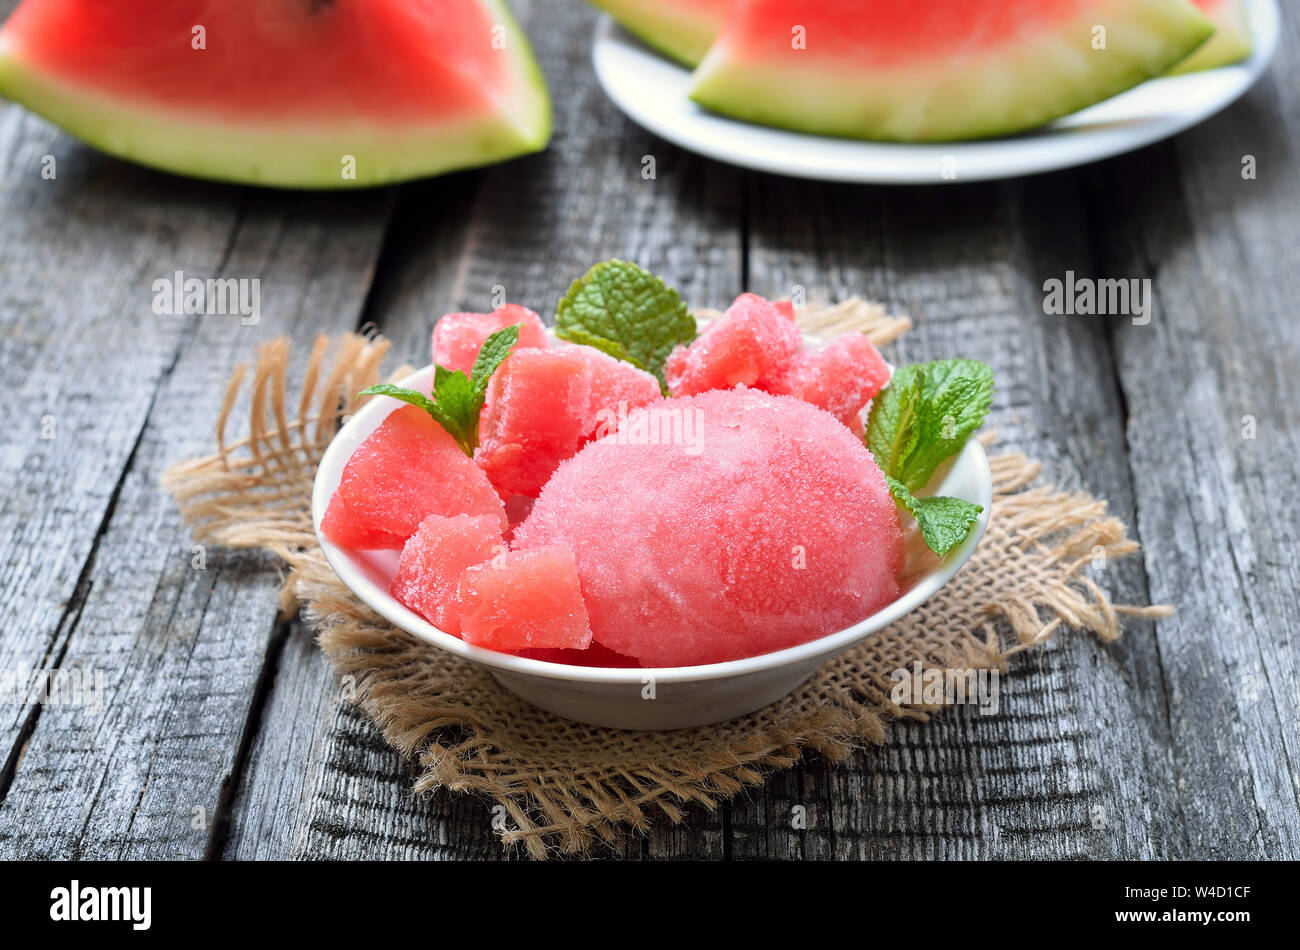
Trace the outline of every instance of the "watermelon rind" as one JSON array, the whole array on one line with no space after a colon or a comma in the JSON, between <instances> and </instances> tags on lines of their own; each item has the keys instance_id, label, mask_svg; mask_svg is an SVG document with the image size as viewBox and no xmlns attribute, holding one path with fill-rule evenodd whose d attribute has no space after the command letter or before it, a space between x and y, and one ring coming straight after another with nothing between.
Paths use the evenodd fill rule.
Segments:
<instances>
[{"instance_id":1,"label":"watermelon rind","mask_svg":"<svg viewBox=\"0 0 1300 950\"><path fill-rule=\"evenodd\" d=\"M1216 28L1215 34L1190 56L1180 62L1170 71L1170 75L1179 75L1216 68L1238 62L1250 56L1253 50L1253 39L1245 7L1240 0L1228 0L1211 18Z\"/></svg>"},{"instance_id":2,"label":"watermelon rind","mask_svg":"<svg viewBox=\"0 0 1300 950\"><path fill-rule=\"evenodd\" d=\"M620 25L653 48L681 64L693 69L699 64L717 36L719 25L718 18L690 9L689 3L683 5L654 3L643 0L588 0L592 5L609 13Z\"/></svg>"},{"instance_id":3,"label":"watermelon rind","mask_svg":"<svg viewBox=\"0 0 1300 950\"><path fill-rule=\"evenodd\" d=\"M853 66L828 68L812 59L797 66L748 60L730 48L725 30L695 72L690 97L704 107L733 118L813 134L884 141L935 142L995 137L1032 129L1113 96L1166 72L1211 37L1215 27L1189 0L1105 0L1085 15L1040 32L1027 41L931 63L879 68ZM1106 26L1107 45L1104 52L1092 49L1093 29L1099 24Z\"/></svg>"},{"instance_id":4,"label":"watermelon rind","mask_svg":"<svg viewBox=\"0 0 1300 950\"><path fill-rule=\"evenodd\" d=\"M526 37L503 0L479 0L505 30L517 80L506 104L494 114L448 121L399 124L360 117L335 120L251 122L195 114L192 110L131 102L63 80L26 64L21 54L0 33L0 94L39 114L82 141L106 153L145 166L190 177L261 186L320 190L371 187L500 162L544 149L551 138L552 112L545 81ZM344 156L351 156L355 178L344 176Z\"/></svg>"}]
</instances>

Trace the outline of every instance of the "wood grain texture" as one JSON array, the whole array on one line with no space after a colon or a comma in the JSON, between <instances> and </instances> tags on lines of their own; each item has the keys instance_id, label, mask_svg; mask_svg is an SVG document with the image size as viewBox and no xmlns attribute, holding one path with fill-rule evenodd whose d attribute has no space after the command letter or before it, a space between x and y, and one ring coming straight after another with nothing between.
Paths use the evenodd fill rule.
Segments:
<instances>
[{"instance_id":1,"label":"wood grain texture","mask_svg":"<svg viewBox=\"0 0 1300 950\"><path fill-rule=\"evenodd\" d=\"M164 193L155 177L88 152L43 122L8 105L0 111L0 407L5 420L0 468L0 557L5 581L0 589L0 669L21 676L26 670L57 667L86 596L89 578L85 571L111 510L160 385L172 366L186 333L186 322L153 314L151 285L163 259L200 272L219 267L238 216L238 206L216 200L217 188L173 181ZM1 792L13 773L19 751L41 710L7 703L0 708ZM53 156L56 178L42 179L44 156Z\"/></svg>"},{"instance_id":2,"label":"wood grain texture","mask_svg":"<svg viewBox=\"0 0 1300 950\"><path fill-rule=\"evenodd\" d=\"M722 305L742 289L829 299L863 293L913 315L918 328L885 355L899 361L966 355L990 362L999 382L992 423L1005 444L1044 460L1048 478L1105 496L1145 544L1142 558L1098 567L1093 576L1117 601L1177 603L1175 619L1134 625L1112 646L1073 636L1014 661L995 716L965 710L893 731L889 743L835 768L815 758L733 801L599 856L637 859L1159 857L1300 857L1297 511L1288 501L1300 456L1300 330L1291 312L1299 293L1300 13L1285 9L1287 35L1271 77L1229 112L1176 140L1100 166L1009 183L888 189L824 185L748 173L689 155L646 134L616 112L593 81L588 52L595 16L582 2L516 2L556 97L556 140L544 155L369 194L297 196L186 182L100 157L13 106L0 105L0 450L0 671L25 666L103 669L108 687L104 710L0 705L0 856L471 859L507 858L491 828L490 802L445 792L414 798L411 771L353 706L301 622L276 617L277 567L266 558L209 550L203 572L156 479L167 464L210 447L210 427L229 369L279 332L305 344L319 330L375 325L395 340L394 359L425 364L431 323L447 309L490 309L496 292L544 312L588 265L607 256L630 257L667 276L693 305ZM263 316L258 326L152 314L150 282L176 270L263 278ZM1159 300L1153 324L1044 314L1042 282L1070 271L1103 277L1151 277ZM59 178L43 182L40 161L55 154ZM1241 179L1242 155L1256 156L1258 179ZM1244 416L1255 418L1256 438L1241 438ZM791 827L796 806L807 812L807 829Z\"/></svg>"},{"instance_id":3,"label":"wood grain texture","mask_svg":"<svg viewBox=\"0 0 1300 950\"><path fill-rule=\"evenodd\" d=\"M116 484L111 508L86 564L76 612L58 632L64 639L56 666L102 672L106 688L104 709L48 706L36 718L18 770L0 809L0 852L23 857L204 857L265 667L275 644L279 571L269 558L213 550L197 556L170 500L157 487L167 465L208 449L229 372L260 344L286 333L306 348L319 330L352 328L360 314L390 206L384 193L328 198L216 188L187 213L195 219L213 218L222 206L237 209L211 260L154 248L126 254L141 261L141 307L119 314L109 337L154 339L154 324L170 322L174 351L158 379L147 419L134 439L126 472ZM175 271L261 280L261 312L257 324L243 326L239 315L157 316L148 311L151 281ZM128 382L144 369L127 351L113 370L103 365L85 379L97 389L106 385L106 372ZM106 399L85 400L69 424L92 430L105 418ZM118 253L145 234L122 234L112 243ZM71 268L54 279L75 286L83 276ZM112 273L111 262L87 271Z\"/></svg>"},{"instance_id":4,"label":"wood grain texture","mask_svg":"<svg viewBox=\"0 0 1300 950\"><path fill-rule=\"evenodd\" d=\"M1123 160L1096 170L1091 180L1092 202L1111 209L1100 230L1106 274L1152 279L1158 307L1150 326L1119 325L1115 340L1116 368L1127 397L1130 461L1152 595L1178 604L1179 616L1158 626L1158 646L1172 732L1175 787L1187 822L1189 855L1220 858L1294 858L1300 849L1300 671L1295 635L1300 626L1300 522L1293 502L1300 449L1300 338L1293 310L1300 293L1297 249L1300 245L1300 81L1296 53L1300 24L1290 16L1275 71L1242 104L1187 134L1146 162ZM1258 176L1243 176L1253 158Z\"/></svg>"}]
</instances>

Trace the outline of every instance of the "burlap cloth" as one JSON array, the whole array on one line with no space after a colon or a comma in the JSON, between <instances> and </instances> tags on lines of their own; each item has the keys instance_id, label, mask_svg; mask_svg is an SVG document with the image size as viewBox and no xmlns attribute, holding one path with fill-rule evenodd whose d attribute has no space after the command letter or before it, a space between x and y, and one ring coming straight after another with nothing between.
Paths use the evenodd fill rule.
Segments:
<instances>
[{"instance_id":1,"label":"burlap cloth","mask_svg":"<svg viewBox=\"0 0 1300 950\"><path fill-rule=\"evenodd\" d=\"M388 341L349 334L332 340L320 336L306 361L295 409L288 392L290 346L284 338L262 345L255 367L239 366L232 376L217 425L218 453L174 466L162 479L199 542L272 551L289 566L281 603L288 615L301 607L338 675L354 678L353 694L393 747L419 762L418 793L438 788L486 796L505 807L511 820L502 841L523 844L533 858L553 852L583 853L630 830L644 832L656 818L678 822L691 801L713 808L776 769L788 768L809 752L839 761L863 745L883 743L890 719L927 719L935 707L898 705L890 700L891 672L901 667L1005 669L1008 656L1045 641L1061 628L1089 631L1107 642L1119 636L1121 615L1165 616L1166 607L1131 608L1114 605L1084 571L1092 561L1129 555L1138 548L1103 502L1082 492L1033 486L1040 467L1021 454L1001 454L991 459L996 494L988 531L967 566L930 602L825 666L786 699L728 724L668 732L617 731L565 721L516 699L480 668L396 630L353 597L328 566L314 536L309 502L316 465L340 420L355 407L351 395L377 380ZM880 345L904 333L911 323L857 299L833 307L802 310L799 322L812 334L861 329ZM248 435L228 442L226 428L242 395L250 405Z\"/></svg>"}]
</instances>

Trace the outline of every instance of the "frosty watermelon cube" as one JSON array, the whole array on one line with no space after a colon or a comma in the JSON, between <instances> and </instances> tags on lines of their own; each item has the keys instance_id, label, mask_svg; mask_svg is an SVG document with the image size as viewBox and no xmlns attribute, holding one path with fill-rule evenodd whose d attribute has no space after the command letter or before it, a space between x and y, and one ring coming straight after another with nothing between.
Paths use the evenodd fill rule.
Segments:
<instances>
[{"instance_id":1,"label":"frosty watermelon cube","mask_svg":"<svg viewBox=\"0 0 1300 950\"><path fill-rule=\"evenodd\" d=\"M461 634L465 642L502 651L511 651L529 648L557 648L583 650L591 644L592 634L572 550L562 545L537 546L527 551L508 551L479 566L467 569L461 576L459 587Z\"/></svg>"},{"instance_id":2,"label":"frosty watermelon cube","mask_svg":"<svg viewBox=\"0 0 1300 950\"><path fill-rule=\"evenodd\" d=\"M674 396L687 396L715 389L725 389L740 385L752 386L786 362L800 348L801 336L797 325L774 304L755 294L747 293L737 298L720 319L709 326L690 344L677 347L668 358L665 368L669 388Z\"/></svg>"},{"instance_id":3,"label":"frosty watermelon cube","mask_svg":"<svg viewBox=\"0 0 1300 950\"><path fill-rule=\"evenodd\" d=\"M500 522L492 515L458 515L451 517L432 515L423 520L403 548L397 571L390 585L390 594L409 609L419 614L445 632L456 634L460 632L458 597L459 579L467 568L480 564L505 551Z\"/></svg>"},{"instance_id":4,"label":"frosty watermelon cube","mask_svg":"<svg viewBox=\"0 0 1300 950\"><path fill-rule=\"evenodd\" d=\"M860 435L862 430L861 411L890 379L889 367L865 335L859 332L849 332L818 346L801 350L769 377L761 381L759 387L769 392L797 397L827 411Z\"/></svg>"},{"instance_id":5,"label":"frosty watermelon cube","mask_svg":"<svg viewBox=\"0 0 1300 950\"><path fill-rule=\"evenodd\" d=\"M339 484L320 526L324 534L337 544L357 548L402 546L428 515L490 515L503 527L506 523L503 505L486 477L443 428L424 411L411 405L398 408L357 448L345 466Z\"/></svg>"},{"instance_id":6,"label":"frosty watermelon cube","mask_svg":"<svg viewBox=\"0 0 1300 950\"><path fill-rule=\"evenodd\" d=\"M538 315L530 309L514 304L508 304L490 313L448 313L438 320L432 334L432 362L449 370L464 372L468 377L483 343L493 333L514 325L521 327L514 349L533 348L546 348L549 344L544 325Z\"/></svg>"},{"instance_id":7,"label":"frosty watermelon cube","mask_svg":"<svg viewBox=\"0 0 1300 950\"><path fill-rule=\"evenodd\" d=\"M513 350L491 378L479 429L480 445L474 457L504 499L518 494L534 498L560 463L572 455L602 427L617 418L620 402L630 409L658 400L661 394L657 380L652 375L589 346L562 344L549 349Z\"/></svg>"}]
</instances>

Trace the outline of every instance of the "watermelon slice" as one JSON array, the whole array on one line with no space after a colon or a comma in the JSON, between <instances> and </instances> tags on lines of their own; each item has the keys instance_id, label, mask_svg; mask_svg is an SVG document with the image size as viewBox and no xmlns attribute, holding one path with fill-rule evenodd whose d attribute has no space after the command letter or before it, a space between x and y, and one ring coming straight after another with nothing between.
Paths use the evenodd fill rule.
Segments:
<instances>
[{"instance_id":1,"label":"watermelon slice","mask_svg":"<svg viewBox=\"0 0 1300 950\"><path fill-rule=\"evenodd\" d=\"M550 107L542 79L525 38L501 0L260 0L256 3L215 3L199 0L24 0L0 33L0 91L107 153L154 167L193 176L273 186L320 188L368 186L498 161L544 148L550 134Z\"/></svg>"},{"instance_id":2,"label":"watermelon slice","mask_svg":"<svg viewBox=\"0 0 1300 950\"><path fill-rule=\"evenodd\" d=\"M520 305L508 304L490 313L449 313L439 319L435 325L432 336L432 355L434 363L449 370L463 372L469 375L482 345L490 334L514 325L519 325L520 329L514 348L546 348L549 344L544 325L537 313Z\"/></svg>"},{"instance_id":3,"label":"watermelon slice","mask_svg":"<svg viewBox=\"0 0 1300 950\"><path fill-rule=\"evenodd\" d=\"M1252 53L1253 41L1246 12L1241 0L1193 0L1214 25L1217 30L1211 39L1171 70L1171 74L1182 74L1214 68L1240 61Z\"/></svg>"},{"instance_id":4,"label":"watermelon slice","mask_svg":"<svg viewBox=\"0 0 1300 950\"><path fill-rule=\"evenodd\" d=\"M322 519L321 530L332 542L354 548L400 547L429 515L491 515L503 529L506 525L505 509L486 477L446 431L423 410L413 406L403 406L395 411L357 448L343 469L339 486Z\"/></svg>"},{"instance_id":5,"label":"watermelon slice","mask_svg":"<svg viewBox=\"0 0 1300 950\"><path fill-rule=\"evenodd\" d=\"M461 636L467 642L503 651L511 651L529 648L552 648L582 650L591 644L592 634L572 550L562 545L536 547L526 551L509 551L463 573L459 585Z\"/></svg>"},{"instance_id":6,"label":"watermelon slice","mask_svg":"<svg viewBox=\"0 0 1300 950\"><path fill-rule=\"evenodd\" d=\"M818 134L898 141L947 141L1007 134L1033 128L1112 96L1168 70L1204 42L1214 28L1189 0L866 0L735 0L721 33L694 75L691 97L705 107L744 120Z\"/></svg>"},{"instance_id":7,"label":"watermelon slice","mask_svg":"<svg viewBox=\"0 0 1300 950\"><path fill-rule=\"evenodd\" d=\"M589 0L596 6L607 11L625 28L659 51L692 68L698 64L718 34L732 0Z\"/></svg>"}]
</instances>

